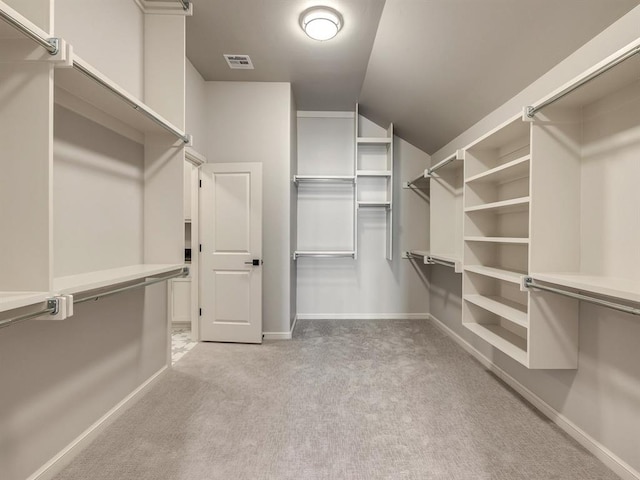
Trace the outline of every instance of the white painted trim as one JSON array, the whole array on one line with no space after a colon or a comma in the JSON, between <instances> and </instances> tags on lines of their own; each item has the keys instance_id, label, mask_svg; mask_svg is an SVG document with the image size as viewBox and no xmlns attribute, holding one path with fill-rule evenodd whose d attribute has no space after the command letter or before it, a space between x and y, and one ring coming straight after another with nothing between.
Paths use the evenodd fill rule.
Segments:
<instances>
[{"instance_id":1,"label":"white painted trim","mask_svg":"<svg viewBox=\"0 0 640 480\"><path fill-rule=\"evenodd\" d=\"M320 314L298 314L297 318L301 320L425 320L429 318L429 313L373 313L354 313L350 314L346 313L339 314L331 313L324 313Z\"/></svg>"},{"instance_id":2,"label":"white painted trim","mask_svg":"<svg viewBox=\"0 0 640 480\"><path fill-rule=\"evenodd\" d=\"M591 453L624 480L640 480L640 473L621 459L562 414L556 410L534 393L490 360L469 343L430 313L429 318L434 325L444 333L450 337L466 351L474 357L485 367L517 392L561 429Z\"/></svg>"},{"instance_id":3,"label":"white painted trim","mask_svg":"<svg viewBox=\"0 0 640 480\"><path fill-rule=\"evenodd\" d=\"M343 118L354 119L354 112L327 111L297 111L297 117L300 118Z\"/></svg>"},{"instance_id":4,"label":"white painted trim","mask_svg":"<svg viewBox=\"0 0 640 480\"><path fill-rule=\"evenodd\" d=\"M177 0L174 2L166 2L150 0L134 0L143 13L148 14L167 14L176 15L193 16L193 4L190 2L189 9L185 11L181 3Z\"/></svg>"},{"instance_id":5,"label":"white painted trim","mask_svg":"<svg viewBox=\"0 0 640 480\"><path fill-rule=\"evenodd\" d=\"M263 339L266 340L288 340L292 338L291 332L263 332Z\"/></svg>"},{"instance_id":6,"label":"white painted trim","mask_svg":"<svg viewBox=\"0 0 640 480\"><path fill-rule=\"evenodd\" d=\"M185 147L185 158L191 163L197 167L207 162L206 157L191 147Z\"/></svg>"},{"instance_id":7,"label":"white painted trim","mask_svg":"<svg viewBox=\"0 0 640 480\"><path fill-rule=\"evenodd\" d=\"M30 476L26 480L51 480L77 456L101 433L132 406L168 371L168 366L165 365L131 393L111 409L51 459Z\"/></svg>"},{"instance_id":8,"label":"white painted trim","mask_svg":"<svg viewBox=\"0 0 640 480\"><path fill-rule=\"evenodd\" d=\"M293 337L293 332L297 323L298 315L295 315L293 323L289 332L263 332L263 339L268 340L289 340Z\"/></svg>"}]
</instances>

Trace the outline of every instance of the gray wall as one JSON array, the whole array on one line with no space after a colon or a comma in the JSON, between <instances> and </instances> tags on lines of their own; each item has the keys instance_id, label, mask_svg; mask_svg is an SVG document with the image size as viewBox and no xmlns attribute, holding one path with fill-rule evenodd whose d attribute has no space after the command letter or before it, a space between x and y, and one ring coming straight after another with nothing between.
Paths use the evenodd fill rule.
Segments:
<instances>
[{"instance_id":1,"label":"gray wall","mask_svg":"<svg viewBox=\"0 0 640 480\"><path fill-rule=\"evenodd\" d=\"M449 269L434 267L432 271L431 313L510 375L595 440L636 470L640 471L640 379L640 323L636 317L587 304L582 304L580 312L579 368L575 371L542 371L528 370L490 347L461 326L461 276L455 274ZM638 7L512 99L490 114L433 155L433 163L442 159L456 149L464 146L518 112L526 105L535 101L567 82L597 62L636 39L640 34L640 7Z\"/></svg>"},{"instance_id":2,"label":"gray wall","mask_svg":"<svg viewBox=\"0 0 640 480\"><path fill-rule=\"evenodd\" d=\"M220 82L206 82L207 133L205 147L209 162L260 162L264 164L263 173L263 332L290 332L291 302L290 298L291 252L291 135L291 88L290 83Z\"/></svg>"}]
</instances>

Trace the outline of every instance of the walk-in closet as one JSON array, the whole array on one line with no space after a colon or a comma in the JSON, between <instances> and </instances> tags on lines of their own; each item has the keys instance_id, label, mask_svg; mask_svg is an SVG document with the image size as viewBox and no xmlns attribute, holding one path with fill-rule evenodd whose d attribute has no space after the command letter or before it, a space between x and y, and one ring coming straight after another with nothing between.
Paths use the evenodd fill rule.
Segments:
<instances>
[{"instance_id":1,"label":"walk-in closet","mask_svg":"<svg viewBox=\"0 0 640 480\"><path fill-rule=\"evenodd\" d=\"M455 0L235 0L0 0L0 480L365 479L640 479L640 88L640 2L636 0Z\"/></svg>"}]
</instances>

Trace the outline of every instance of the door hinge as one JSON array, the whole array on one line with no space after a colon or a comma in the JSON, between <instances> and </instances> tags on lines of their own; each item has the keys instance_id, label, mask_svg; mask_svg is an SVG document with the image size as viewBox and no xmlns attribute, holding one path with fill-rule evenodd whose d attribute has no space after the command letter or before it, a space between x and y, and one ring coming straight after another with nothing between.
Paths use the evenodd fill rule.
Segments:
<instances>
[{"instance_id":1,"label":"door hinge","mask_svg":"<svg viewBox=\"0 0 640 480\"><path fill-rule=\"evenodd\" d=\"M202 308L199 308L199 316L202 316Z\"/></svg>"},{"instance_id":2,"label":"door hinge","mask_svg":"<svg viewBox=\"0 0 640 480\"><path fill-rule=\"evenodd\" d=\"M202 180L199 180L199 188L203 187L202 186Z\"/></svg>"},{"instance_id":3,"label":"door hinge","mask_svg":"<svg viewBox=\"0 0 640 480\"><path fill-rule=\"evenodd\" d=\"M202 252L202 244L199 244L199 252Z\"/></svg>"}]
</instances>

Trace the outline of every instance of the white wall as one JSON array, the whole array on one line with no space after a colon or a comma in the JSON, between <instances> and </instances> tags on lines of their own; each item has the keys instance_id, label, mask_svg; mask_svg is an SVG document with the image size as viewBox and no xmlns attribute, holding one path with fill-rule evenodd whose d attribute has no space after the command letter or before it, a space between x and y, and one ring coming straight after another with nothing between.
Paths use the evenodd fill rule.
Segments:
<instances>
[{"instance_id":1,"label":"white wall","mask_svg":"<svg viewBox=\"0 0 640 480\"><path fill-rule=\"evenodd\" d=\"M413 179L425 169L430 160L429 156L396 136L394 140L394 235L393 262L386 261L386 223L384 211L360 211L358 225L358 259L299 258L297 262L298 282L298 318L402 317L411 314L425 315L429 310L429 300L427 291L429 268L400 257L403 250L428 248L429 207L423 192L402 189L402 182ZM352 226L352 189L348 186L327 187L299 187L298 232L298 248L302 250L309 247L347 250L351 246ZM298 118L298 174L353 175L354 147L354 118L343 119ZM365 136L385 136L387 131L360 116L361 134Z\"/></svg>"},{"instance_id":2,"label":"white wall","mask_svg":"<svg viewBox=\"0 0 640 480\"><path fill-rule=\"evenodd\" d=\"M207 115L205 99L206 97L206 83L200 74L187 58L186 65L186 122L185 131L193 136L193 148L199 153L206 157L208 153L204 150L207 146L206 138L207 136Z\"/></svg>"},{"instance_id":3,"label":"white wall","mask_svg":"<svg viewBox=\"0 0 640 480\"><path fill-rule=\"evenodd\" d=\"M289 332L291 312L290 289L290 223L291 134L293 127L291 123L291 86L287 83L224 82L206 82L206 93L207 128L205 148L209 162L260 162L264 164L263 173L264 200L263 207L263 331L276 333Z\"/></svg>"},{"instance_id":4,"label":"white wall","mask_svg":"<svg viewBox=\"0 0 640 480\"><path fill-rule=\"evenodd\" d=\"M638 435L640 431L640 396L640 323L636 317L588 304L580 305L579 369L574 371L544 371L528 370L495 350L463 328L461 324L461 295L460 276L443 267L434 267L432 274L431 313L474 347L589 436L624 462L638 475L640 471L640 441ZM640 34L640 8L639 6L524 90L433 155L433 163L437 162L456 149L464 146L518 112L526 105L535 101L572 79L590 66L636 39Z\"/></svg>"},{"instance_id":5,"label":"white wall","mask_svg":"<svg viewBox=\"0 0 640 480\"><path fill-rule=\"evenodd\" d=\"M73 46L75 53L98 69L112 80L140 99L144 99L144 15L134 0L55 0L55 35L63 38Z\"/></svg>"}]
</instances>

